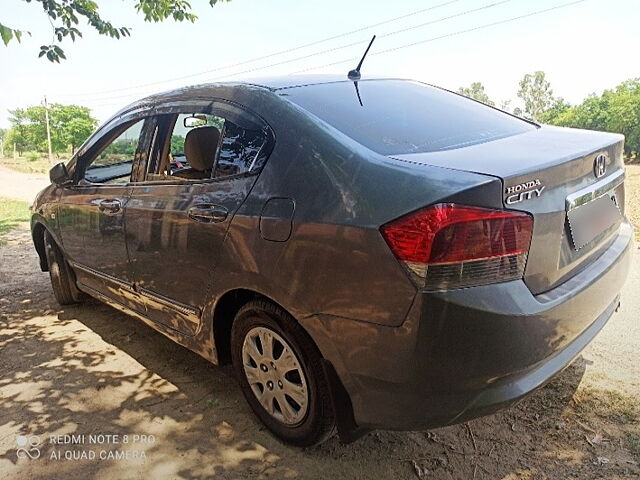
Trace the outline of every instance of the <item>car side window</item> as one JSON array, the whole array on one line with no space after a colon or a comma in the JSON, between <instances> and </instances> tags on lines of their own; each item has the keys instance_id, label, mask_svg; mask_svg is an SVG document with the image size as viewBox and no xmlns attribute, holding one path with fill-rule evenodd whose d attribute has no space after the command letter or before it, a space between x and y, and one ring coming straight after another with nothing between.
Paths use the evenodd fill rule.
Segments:
<instances>
[{"instance_id":1,"label":"car side window","mask_svg":"<svg viewBox=\"0 0 640 480\"><path fill-rule=\"evenodd\" d=\"M129 126L114 139L101 149L98 154L94 156L84 173L84 180L91 183L114 184L125 184L129 182L131 178L132 169L144 121L142 118Z\"/></svg>"},{"instance_id":2,"label":"car side window","mask_svg":"<svg viewBox=\"0 0 640 480\"><path fill-rule=\"evenodd\" d=\"M259 129L254 130L243 128L226 119L223 137L214 171L214 178L217 178L245 173L258 168L262 166L262 151L267 141L267 137L264 131Z\"/></svg>"}]
</instances>

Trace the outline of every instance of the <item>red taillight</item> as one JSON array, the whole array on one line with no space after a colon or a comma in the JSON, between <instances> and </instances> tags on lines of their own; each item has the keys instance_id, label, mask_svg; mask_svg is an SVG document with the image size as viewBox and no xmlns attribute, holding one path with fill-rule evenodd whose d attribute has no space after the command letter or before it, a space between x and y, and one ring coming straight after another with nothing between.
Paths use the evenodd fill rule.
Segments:
<instances>
[{"instance_id":1,"label":"red taillight","mask_svg":"<svg viewBox=\"0 0 640 480\"><path fill-rule=\"evenodd\" d=\"M381 232L395 256L417 276L424 280L424 286L431 289L443 289L500 282L522 278L531 239L533 224L532 217L524 213L465 206L448 203L434 205L409 214L382 226Z\"/></svg>"}]
</instances>

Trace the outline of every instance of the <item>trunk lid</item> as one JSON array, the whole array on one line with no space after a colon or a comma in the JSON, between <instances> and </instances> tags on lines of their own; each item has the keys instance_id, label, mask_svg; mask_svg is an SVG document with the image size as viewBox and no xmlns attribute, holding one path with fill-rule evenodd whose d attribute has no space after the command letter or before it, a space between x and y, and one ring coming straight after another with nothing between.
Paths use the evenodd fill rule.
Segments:
<instances>
[{"instance_id":1,"label":"trunk lid","mask_svg":"<svg viewBox=\"0 0 640 480\"><path fill-rule=\"evenodd\" d=\"M497 140L456 149L415 154L393 155L397 159L499 177L503 184L503 204L505 208L524 211L534 216L533 237L525 271L525 282L534 295L542 293L558 285L577 273L598 257L613 240L624 212L624 167L622 157L624 137L617 134L544 126L533 131ZM611 197L612 190L619 210L611 207L614 202L592 201L603 196ZM607 209L607 222L596 222L603 214L602 208Z\"/></svg>"}]
</instances>

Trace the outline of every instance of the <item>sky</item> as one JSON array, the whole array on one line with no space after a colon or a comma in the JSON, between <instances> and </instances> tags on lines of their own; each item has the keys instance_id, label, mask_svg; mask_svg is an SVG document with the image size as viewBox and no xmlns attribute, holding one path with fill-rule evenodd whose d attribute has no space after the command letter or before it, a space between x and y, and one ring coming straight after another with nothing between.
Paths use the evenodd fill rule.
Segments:
<instances>
[{"instance_id":1,"label":"sky","mask_svg":"<svg viewBox=\"0 0 640 480\"><path fill-rule=\"evenodd\" d=\"M199 18L194 24L169 21L160 24L146 23L135 11L136 0L99 0L101 14L117 26L131 27L132 37L118 40L99 35L82 23L83 38L74 43L69 40L62 44L68 59L57 65L37 57L40 45L51 42L52 29L38 2L2 0L1 24L32 32L21 43L11 42L7 48L0 44L0 127L9 127L8 110L41 103L45 94L50 102L88 106L101 122L126 105L149 94L191 84L298 73L346 73L356 65L373 33L378 36L362 69L363 77L378 75L415 79L454 90L480 80L495 103L511 99L510 109L518 105L518 82L527 73L544 70L555 94L575 104L593 92L598 94L630 78L640 77L640 63L637 54L640 43L640 0L586 0L525 18L511 19L574 2L568 0L417 0L391 2L387 0L325 0L317 3L298 0L234 0L209 7L207 0L190 0Z\"/></svg>"}]
</instances>

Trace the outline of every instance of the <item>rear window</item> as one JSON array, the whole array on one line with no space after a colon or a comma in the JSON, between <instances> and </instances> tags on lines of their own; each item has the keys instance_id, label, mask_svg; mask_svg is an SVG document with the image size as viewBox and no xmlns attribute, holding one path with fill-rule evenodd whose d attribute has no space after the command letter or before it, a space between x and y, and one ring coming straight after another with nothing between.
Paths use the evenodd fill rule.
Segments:
<instances>
[{"instance_id":1,"label":"rear window","mask_svg":"<svg viewBox=\"0 0 640 480\"><path fill-rule=\"evenodd\" d=\"M283 90L281 94L363 145L383 155L419 153L452 149L515 135L535 129L534 125L497 110L455 94L417 82L398 80L371 80L357 82L358 93L353 82L344 82L320 84Z\"/></svg>"}]
</instances>

